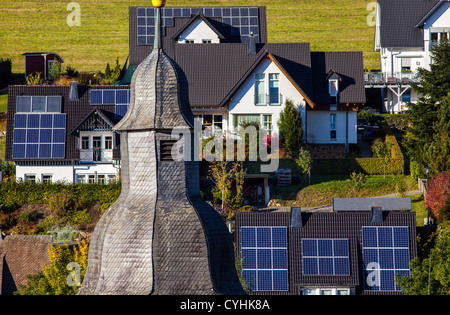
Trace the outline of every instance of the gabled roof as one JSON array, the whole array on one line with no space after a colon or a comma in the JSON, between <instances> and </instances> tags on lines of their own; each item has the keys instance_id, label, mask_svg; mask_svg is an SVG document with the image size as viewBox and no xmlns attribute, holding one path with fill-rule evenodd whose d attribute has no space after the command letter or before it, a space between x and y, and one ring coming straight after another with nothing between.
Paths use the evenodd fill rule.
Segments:
<instances>
[{"instance_id":1,"label":"gabled roof","mask_svg":"<svg viewBox=\"0 0 450 315\"><path fill-rule=\"evenodd\" d=\"M115 124L108 116L108 114L99 108L98 107L94 107L91 112L82 119L78 125L69 132L73 133L82 127L89 119L95 115L98 115L100 119L104 121L110 128L114 128Z\"/></svg>"},{"instance_id":2,"label":"gabled roof","mask_svg":"<svg viewBox=\"0 0 450 315\"><path fill-rule=\"evenodd\" d=\"M418 22L416 26L417 28L421 28L423 27L425 22L446 2L450 2L450 0L440 0L422 19Z\"/></svg>"},{"instance_id":3,"label":"gabled roof","mask_svg":"<svg viewBox=\"0 0 450 315\"><path fill-rule=\"evenodd\" d=\"M177 40L180 35L195 21L198 19L200 19L207 24L210 29L216 33L219 38L223 40L225 38L212 24L209 20L210 19L206 18L203 14L196 13L198 14L193 15L191 19L182 27L171 37L173 40Z\"/></svg>"},{"instance_id":4,"label":"gabled roof","mask_svg":"<svg viewBox=\"0 0 450 315\"><path fill-rule=\"evenodd\" d=\"M306 99L313 103L313 94L311 82L311 57L308 43L290 44L256 44L256 55L249 55L247 44L194 45L188 45L180 44L175 46L176 61L186 75L189 85L189 99L191 107L220 107L225 105L245 80L265 57L269 57L283 70L294 85L304 93Z\"/></svg>"},{"instance_id":5,"label":"gabled roof","mask_svg":"<svg viewBox=\"0 0 450 315\"><path fill-rule=\"evenodd\" d=\"M378 0L380 11L380 40L381 47L388 48L401 48L412 47L423 48L423 29L417 28L418 23L441 1L439 0Z\"/></svg>"}]
</instances>

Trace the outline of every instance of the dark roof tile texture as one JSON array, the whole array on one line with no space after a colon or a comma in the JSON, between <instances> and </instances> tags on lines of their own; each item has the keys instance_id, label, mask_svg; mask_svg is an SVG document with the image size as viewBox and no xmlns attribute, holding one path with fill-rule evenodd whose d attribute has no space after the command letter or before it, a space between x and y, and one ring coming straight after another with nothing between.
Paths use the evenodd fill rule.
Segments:
<instances>
[{"instance_id":1,"label":"dark roof tile texture","mask_svg":"<svg viewBox=\"0 0 450 315\"><path fill-rule=\"evenodd\" d=\"M415 213L407 211L383 211L383 224L371 224L371 213L367 211L349 212L306 212L302 213L303 228L288 228L289 274L289 292L258 292L258 294L300 294L300 286L351 286L356 287L356 294L400 294L396 292L373 292L363 291L364 281L362 273L362 235L361 231L363 226L409 226L410 259L417 258L417 249ZM304 238L349 238L350 272L350 276L303 276L302 271L301 241ZM273 212L271 213L236 213L236 243L237 251L240 252L240 227L245 226L285 226L289 227L290 213L286 212Z\"/></svg>"},{"instance_id":2,"label":"dark roof tile texture","mask_svg":"<svg viewBox=\"0 0 450 315\"><path fill-rule=\"evenodd\" d=\"M365 94L363 69L364 69L362 52L311 52L312 68L312 85L314 89L314 99L316 104L326 103L330 103L330 100L327 77L328 73L332 70L342 79L339 83L338 103L365 103L366 99Z\"/></svg>"},{"instance_id":3,"label":"dark roof tile texture","mask_svg":"<svg viewBox=\"0 0 450 315\"><path fill-rule=\"evenodd\" d=\"M381 42L381 46L387 48L399 48L414 47L423 48L424 44L423 37L423 29L417 28L415 27L421 20L440 0L378 0L381 12L380 30Z\"/></svg>"},{"instance_id":4,"label":"dark roof tile texture","mask_svg":"<svg viewBox=\"0 0 450 315\"><path fill-rule=\"evenodd\" d=\"M27 275L34 275L40 272L44 264L50 264L49 255L48 251L52 243L52 236L30 235L10 235L2 240L0 238L0 295L11 295L17 290L20 285L24 285L28 282Z\"/></svg>"}]
</instances>

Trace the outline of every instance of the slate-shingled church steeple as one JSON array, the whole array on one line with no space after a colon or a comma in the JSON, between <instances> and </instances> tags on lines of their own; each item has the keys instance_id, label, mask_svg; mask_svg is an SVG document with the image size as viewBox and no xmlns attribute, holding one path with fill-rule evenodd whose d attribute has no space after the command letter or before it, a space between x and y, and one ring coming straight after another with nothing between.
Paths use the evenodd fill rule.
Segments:
<instances>
[{"instance_id":1,"label":"slate-shingled church steeple","mask_svg":"<svg viewBox=\"0 0 450 315\"><path fill-rule=\"evenodd\" d=\"M155 44L152 52L139 66L134 73L130 88L131 93L130 106L127 113L114 129L120 133L122 165L122 192L117 201L107 210L98 223L90 241L87 272L78 294L158 294L162 295L197 294L244 294L237 276L234 259L234 250L231 237L222 219L200 196L199 185L198 162L173 159L171 152L175 142L171 135L173 128L183 127L192 132L194 118L189 105L187 93L187 83L180 68L166 55L161 47L160 28L160 11L165 1L157 1L157 14Z\"/></svg>"}]
</instances>

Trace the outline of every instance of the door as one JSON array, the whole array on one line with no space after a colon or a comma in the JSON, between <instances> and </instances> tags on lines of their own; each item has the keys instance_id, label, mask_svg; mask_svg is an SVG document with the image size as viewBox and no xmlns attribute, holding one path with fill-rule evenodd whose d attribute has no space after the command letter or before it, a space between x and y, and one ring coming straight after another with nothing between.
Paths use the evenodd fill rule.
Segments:
<instances>
[{"instance_id":1,"label":"door","mask_svg":"<svg viewBox=\"0 0 450 315\"><path fill-rule=\"evenodd\" d=\"M97 137L93 137L93 160L94 162L101 161L101 137L99 136L95 136Z\"/></svg>"}]
</instances>

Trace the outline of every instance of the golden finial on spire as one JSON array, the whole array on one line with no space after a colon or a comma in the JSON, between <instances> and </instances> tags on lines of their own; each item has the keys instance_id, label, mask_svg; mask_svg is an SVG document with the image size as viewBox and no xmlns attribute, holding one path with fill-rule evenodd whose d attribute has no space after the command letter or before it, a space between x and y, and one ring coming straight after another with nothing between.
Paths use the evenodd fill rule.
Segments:
<instances>
[{"instance_id":1,"label":"golden finial on spire","mask_svg":"<svg viewBox=\"0 0 450 315\"><path fill-rule=\"evenodd\" d=\"M152 4L153 6L158 8L163 7L165 6L166 2L166 0L152 0Z\"/></svg>"}]
</instances>

